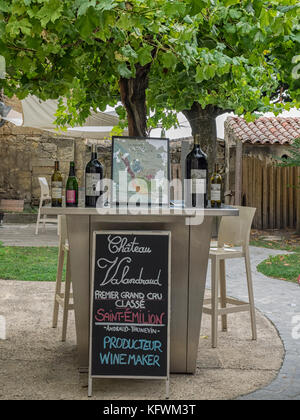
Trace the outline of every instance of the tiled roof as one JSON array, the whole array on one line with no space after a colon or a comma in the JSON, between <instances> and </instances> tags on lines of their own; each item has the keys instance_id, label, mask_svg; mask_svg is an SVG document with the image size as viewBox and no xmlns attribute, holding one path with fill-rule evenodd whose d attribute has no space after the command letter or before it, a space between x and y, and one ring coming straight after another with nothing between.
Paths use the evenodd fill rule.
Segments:
<instances>
[{"instance_id":1,"label":"tiled roof","mask_svg":"<svg viewBox=\"0 0 300 420\"><path fill-rule=\"evenodd\" d=\"M235 138L245 143L273 144L277 143L282 144L291 144L296 138L300 137L300 118L284 117L261 117L253 122L247 123L242 117L228 117L225 123L225 127L233 133Z\"/></svg>"}]
</instances>

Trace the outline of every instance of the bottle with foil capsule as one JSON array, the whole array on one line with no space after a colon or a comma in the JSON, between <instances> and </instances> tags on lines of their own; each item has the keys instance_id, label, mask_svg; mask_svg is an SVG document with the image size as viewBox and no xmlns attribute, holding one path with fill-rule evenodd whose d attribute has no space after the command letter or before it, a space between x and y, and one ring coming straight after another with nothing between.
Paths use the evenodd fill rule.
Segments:
<instances>
[{"instance_id":1,"label":"bottle with foil capsule","mask_svg":"<svg viewBox=\"0 0 300 420\"><path fill-rule=\"evenodd\" d=\"M217 164L215 166L214 172L211 177L210 192L211 203L211 207L216 207L220 208L221 207L221 203L222 183L222 177L219 172L219 168Z\"/></svg>"},{"instance_id":2,"label":"bottle with foil capsule","mask_svg":"<svg viewBox=\"0 0 300 420\"><path fill-rule=\"evenodd\" d=\"M92 145L92 150L91 159L86 166L85 173L85 207L96 207L97 201L99 197L102 193L101 188L101 181L103 178L103 168L102 164L98 161L97 156L97 150L96 145Z\"/></svg>"},{"instance_id":3,"label":"bottle with foil capsule","mask_svg":"<svg viewBox=\"0 0 300 420\"><path fill-rule=\"evenodd\" d=\"M70 162L70 167L69 176L67 180L66 187L66 206L69 207L78 207L78 182L75 173L75 164L74 162Z\"/></svg>"},{"instance_id":4,"label":"bottle with foil capsule","mask_svg":"<svg viewBox=\"0 0 300 420\"><path fill-rule=\"evenodd\" d=\"M59 169L59 162L55 160L55 167L54 172L51 178L51 203L52 207L62 207L62 196L63 182L61 173Z\"/></svg>"},{"instance_id":5,"label":"bottle with foil capsule","mask_svg":"<svg viewBox=\"0 0 300 420\"><path fill-rule=\"evenodd\" d=\"M191 205L193 207L207 207L208 200L207 199L208 171L208 166L206 154L201 150L200 143L200 135L196 134L194 137L194 145L192 151L187 155L186 160L186 170L187 190L185 194L186 202L187 205Z\"/></svg>"}]
</instances>

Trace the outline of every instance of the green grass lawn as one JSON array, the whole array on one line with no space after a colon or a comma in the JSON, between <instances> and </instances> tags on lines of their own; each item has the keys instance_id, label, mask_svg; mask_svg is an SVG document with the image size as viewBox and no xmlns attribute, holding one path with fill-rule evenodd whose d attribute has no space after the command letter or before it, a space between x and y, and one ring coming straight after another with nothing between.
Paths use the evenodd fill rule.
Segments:
<instances>
[{"instance_id":1,"label":"green grass lawn","mask_svg":"<svg viewBox=\"0 0 300 420\"><path fill-rule=\"evenodd\" d=\"M58 248L54 247L9 247L3 246L0 242L0 279L20 280L27 281L56 281L56 276L57 264Z\"/></svg>"},{"instance_id":2,"label":"green grass lawn","mask_svg":"<svg viewBox=\"0 0 300 420\"><path fill-rule=\"evenodd\" d=\"M253 234L249 245L272 249L289 251L294 253L293 254L272 256L262 262L257 266L257 270L267 276L276 278L287 281L296 282L300 273L300 241L299 235L294 235L288 234L278 241L267 241L261 238L266 235Z\"/></svg>"},{"instance_id":3,"label":"green grass lawn","mask_svg":"<svg viewBox=\"0 0 300 420\"><path fill-rule=\"evenodd\" d=\"M31 281L55 281L56 277L58 248L54 247L11 247L3 246L0 241L0 279ZM252 246L262 246L267 248L287 250L295 253L288 255L280 255L268 258L258 265L258 271L269 277L295 282L300 274L300 246L299 241L280 242L274 241L270 242L256 238L250 242Z\"/></svg>"},{"instance_id":4,"label":"green grass lawn","mask_svg":"<svg viewBox=\"0 0 300 420\"><path fill-rule=\"evenodd\" d=\"M284 255L272 256L262 262L257 266L257 270L265 275L269 277L279 278L279 279L293 282L297 282L298 277L300 274L300 253L298 252L288 255Z\"/></svg>"},{"instance_id":5,"label":"green grass lawn","mask_svg":"<svg viewBox=\"0 0 300 420\"><path fill-rule=\"evenodd\" d=\"M300 252L300 241L297 239L285 239L285 238L279 241L268 241L263 239L259 237L255 237L250 240L250 245L253 246L279 250L284 250L292 252Z\"/></svg>"}]
</instances>

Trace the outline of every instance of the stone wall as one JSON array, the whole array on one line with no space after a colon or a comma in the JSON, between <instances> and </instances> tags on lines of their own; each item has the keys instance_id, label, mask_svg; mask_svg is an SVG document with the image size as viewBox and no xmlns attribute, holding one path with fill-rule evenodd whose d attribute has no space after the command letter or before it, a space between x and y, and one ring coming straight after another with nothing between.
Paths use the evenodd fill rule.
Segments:
<instances>
[{"instance_id":1,"label":"stone wall","mask_svg":"<svg viewBox=\"0 0 300 420\"><path fill-rule=\"evenodd\" d=\"M179 164L181 160L181 147L182 141L188 142L190 150L192 149L193 145L193 137L187 137L185 138L181 138L174 140L173 139L170 143L171 151L171 164ZM217 141L217 151L216 162L214 163L217 163L219 167L220 173L223 174L225 170L225 145L224 140L218 138Z\"/></svg>"},{"instance_id":2,"label":"stone wall","mask_svg":"<svg viewBox=\"0 0 300 420\"><path fill-rule=\"evenodd\" d=\"M0 198L23 199L28 203L39 200L40 190L38 180L38 176L45 176L49 182L54 169L54 160L60 160L62 171L65 177L68 170L69 163L74 157L75 140L58 137L38 130L20 127L17 127L11 124L5 124L0 130Z\"/></svg>"},{"instance_id":3,"label":"stone wall","mask_svg":"<svg viewBox=\"0 0 300 420\"><path fill-rule=\"evenodd\" d=\"M60 161L60 167L65 185L68 176L69 168L69 162L75 160L76 173L79 183L79 187L83 190L84 182L84 172L86 164L90 159L90 149L89 144L96 143L98 147L98 158L104 166L104 175L109 178L111 173L111 140L91 140L87 141L81 138L73 138L56 135L52 133L29 128L17 127L11 124L5 124L0 130L0 198L11 199L24 199L27 204L38 204L40 195L40 189L38 179L39 176L45 176L50 186L51 175L54 169L54 160ZM189 142L191 149L193 140L191 137L170 142L170 158L171 164L180 164L181 154L181 144L182 140ZM218 155L217 160L224 168L224 146L222 141L218 141Z\"/></svg>"}]
</instances>

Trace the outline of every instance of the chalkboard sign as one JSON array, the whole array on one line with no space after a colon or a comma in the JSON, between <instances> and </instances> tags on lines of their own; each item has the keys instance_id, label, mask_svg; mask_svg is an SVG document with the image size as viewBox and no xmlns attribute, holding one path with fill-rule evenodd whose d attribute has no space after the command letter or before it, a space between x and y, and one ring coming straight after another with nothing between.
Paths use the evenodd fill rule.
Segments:
<instances>
[{"instance_id":1,"label":"chalkboard sign","mask_svg":"<svg viewBox=\"0 0 300 420\"><path fill-rule=\"evenodd\" d=\"M109 377L169 379L169 328L170 306L170 232L162 231L101 231L94 233L91 308L89 385L89 396L91 392L91 377Z\"/></svg>"}]
</instances>

